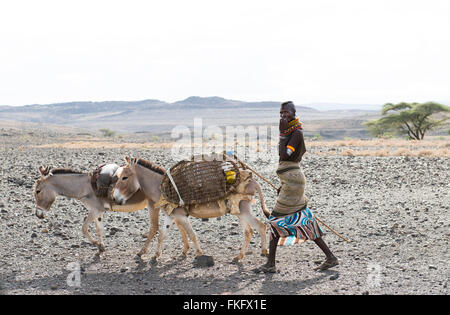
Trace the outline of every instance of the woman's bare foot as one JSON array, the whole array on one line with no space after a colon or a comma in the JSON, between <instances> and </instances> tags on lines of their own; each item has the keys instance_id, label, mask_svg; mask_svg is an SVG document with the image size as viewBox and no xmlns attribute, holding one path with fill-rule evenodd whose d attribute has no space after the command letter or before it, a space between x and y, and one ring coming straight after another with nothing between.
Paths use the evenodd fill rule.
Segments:
<instances>
[{"instance_id":1,"label":"woman's bare foot","mask_svg":"<svg viewBox=\"0 0 450 315\"><path fill-rule=\"evenodd\" d=\"M256 273L276 273L276 269L275 265L271 265L265 264L253 270Z\"/></svg>"}]
</instances>

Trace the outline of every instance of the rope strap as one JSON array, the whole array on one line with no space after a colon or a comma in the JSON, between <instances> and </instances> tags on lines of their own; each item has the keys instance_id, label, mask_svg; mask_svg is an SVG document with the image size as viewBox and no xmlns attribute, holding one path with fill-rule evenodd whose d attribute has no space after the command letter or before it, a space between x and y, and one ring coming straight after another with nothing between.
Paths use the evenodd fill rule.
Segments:
<instances>
[{"instance_id":1,"label":"rope strap","mask_svg":"<svg viewBox=\"0 0 450 315\"><path fill-rule=\"evenodd\" d=\"M170 173L170 169L171 168L167 169L166 173L177 194L179 198L179 206L183 207L185 204L182 198L174 181Z\"/></svg>"}]
</instances>

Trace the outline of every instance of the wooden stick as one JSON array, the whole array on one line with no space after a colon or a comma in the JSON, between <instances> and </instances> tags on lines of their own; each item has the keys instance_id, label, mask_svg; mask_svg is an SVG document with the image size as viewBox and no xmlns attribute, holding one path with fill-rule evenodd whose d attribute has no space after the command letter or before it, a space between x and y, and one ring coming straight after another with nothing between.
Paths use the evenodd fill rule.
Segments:
<instances>
[{"instance_id":1,"label":"wooden stick","mask_svg":"<svg viewBox=\"0 0 450 315\"><path fill-rule=\"evenodd\" d=\"M338 233L319 218L315 215L313 216L322 224L326 227L333 233L337 236L342 239L348 243L350 243L350 241Z\"/></svg>"},{"instance_id":2,"label":"wooden stick","mask_svg":"<svg viewBox=\"0 0 450 315\"><path fill-rule=\"evenodd\" d=\"M278 186L277 188L274 184L250 167L245 163L240 160L235 156L236 160L251 171L256 175L261 178L261 179L267 183L276 190L278 190Z\"/></svg>"},{"instance_id":3,"label":"wooden stick","mask_svg":"<svg viewBox=\"0 0 450 315\"><path fill-rule=\"evenodd\" d=\"M245 167L247 168L260 178L267 183L273 188L278 191L278 187L277 187L267 179L261 175L238 158L237 157L237 156L233 154L234 158ZM337 232L320 219L315 215L314 215L317 220L323 225L327 228L333 233L337 236L342 239L348 243L350 243L350 241Z\"/></svg>"}]
</instances>

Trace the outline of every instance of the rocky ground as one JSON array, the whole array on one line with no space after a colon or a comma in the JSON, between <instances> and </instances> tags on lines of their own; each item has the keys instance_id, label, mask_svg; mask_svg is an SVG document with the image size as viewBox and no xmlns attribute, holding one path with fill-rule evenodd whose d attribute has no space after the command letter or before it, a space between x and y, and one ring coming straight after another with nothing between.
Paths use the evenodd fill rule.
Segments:
<instances>
[{"instance_id":1,"label":"rocky ground","mask_svg":"<svg viewBox=\"0 0 450 315\"><path fill-rule=\"evenodd\" d=\"M130 213L105 213L104 218L106 252L98 258L96 247L90 245L81 233L81 226L88 211L78 201L59 197L45 220L36 218L32 189L34 181L39 177L38 166L68 167L86 172L105 162L122 163L124 155L142 157L166 167L176 163L167 148L41 148L31 146L37 143L53 143L57 136L37 133L23 134L17 131L5 131L1 134L0 225L0 293L5 294L260 294L448 294L450 219L450 159L445 157L399 157L351 156L319 154L320 147L310 148L301 164L308 180L307 189L312 212L352 241L347 244L323 227L325 240L340 261L340 265L323 273L314 271L314 262L325 258L319 248L312 242L279 248L277 258L277 274L256 274L252 270L267 260L259 255L260 236L254 235L247 255L239 264L231 264L232 259L238 252L243 238L237 217L228 215L205 222L191 217L191 221L205 254L213 257L215 266L199 268L194 266L194 252L192 248L186 259L179 258L182 248L181 239L176 228L171 230L162 255L156 264L149 263L150 253L141 260L135 258L145 239L142 235L148 231L148 214L146 210ZM251 165L276 184L274 169L261 152L260 159L252 161ZM275 204L274 190L262 182L266 202L269 208ZM255 215L264 220L258 201L252 208ZM80 275L78 287L76 282L77 269ZM154 242L150 249L151 253L155 250Z\"/></svg>"}]
</instances>

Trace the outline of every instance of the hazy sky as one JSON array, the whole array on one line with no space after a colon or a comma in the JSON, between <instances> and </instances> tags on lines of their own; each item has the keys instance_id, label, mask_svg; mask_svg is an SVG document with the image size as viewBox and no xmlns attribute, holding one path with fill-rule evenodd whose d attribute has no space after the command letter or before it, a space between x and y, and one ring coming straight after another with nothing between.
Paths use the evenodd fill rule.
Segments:
<instances>
[{"instance_id":1,"label":"hazy sky","mask_svg":"<svg viewBox=\"0 0 450 315\"><path fill-rule=\"evenodd\" d=\"M450 0L376 0L372 1L356 0L273 1L257 0L181 0L141 1L28 0L0 1L0 105L40 104L71 101L138 100L152 98L172 102L191 96L215 96L248 101L270 100L277 101L292 100L298 104L314 102L331 102L371 104L406 101L450 101Z\"/></svg>"}]
</instances>

